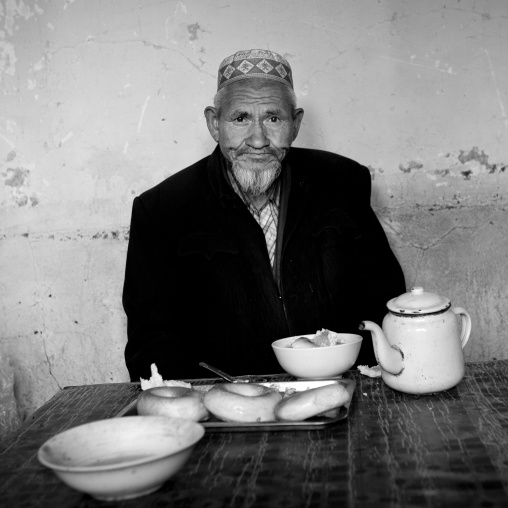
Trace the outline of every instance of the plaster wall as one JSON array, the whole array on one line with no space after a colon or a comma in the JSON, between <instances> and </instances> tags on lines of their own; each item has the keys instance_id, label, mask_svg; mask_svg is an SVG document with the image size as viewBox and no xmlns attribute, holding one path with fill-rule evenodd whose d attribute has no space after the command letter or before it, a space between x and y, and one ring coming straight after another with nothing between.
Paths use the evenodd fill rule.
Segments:
<instances>
[{"instance_id":1,"label":"plaster wall","mask_svg":"<svg viewBox=\"0 0 508 508\"><path fill-rule=\"evenodd\" d=\"M206 128L202 110L213 101L218 63L238 49L268 48L284 54L292 65L297 97L306 114L296 145L335 151L369 166L374 186L372 201L407 276L408 288L417 285L446 296L473 315L473 333L464 353L469 361L508 357L507 327L508 289L508 192L508 3L504 0L265 0L184 0L0 0L0 358L9 365L21 418L27 416L65 385L128 381L123 355L126 322L120 302L132 200L136 195L212 151L214 144Z\"/></svg>"}]
</instances>

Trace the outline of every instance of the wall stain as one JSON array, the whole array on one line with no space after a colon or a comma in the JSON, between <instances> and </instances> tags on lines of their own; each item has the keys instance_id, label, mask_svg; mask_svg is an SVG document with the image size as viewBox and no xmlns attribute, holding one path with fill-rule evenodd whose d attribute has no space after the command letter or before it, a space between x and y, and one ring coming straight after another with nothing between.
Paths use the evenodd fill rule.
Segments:
<instances>
[{"instance_id":1,"label":"wall stain","mask_svg":"<svg viewBox=\"0 0 508 508\"><path fill-rule=\"evenodd\" d=\"M459 162L462 164L467 164L468 162L475 161L479 163L480 165L485 167L490 174L497 172L495 171L503 172L507 169L508 165L507 164L493 163L493 164L488 162L489 157L483 150L480 152L479 148L475 146L467 152L464 150L460 150L458 157Z\"/></svg>"},{"instance_id":2,"label":"wall stain","mask_svg":"<svg viewBox=\"0 0 508 508\"><path fill-rule=\"evenodd\" d=\"M189 33L189 40L193 41L198 39L197 33L200 28L199 24L198 23L194 23L194 24L187 25L187 30Z\"/></svg>"},{"instance_id":3,"label":"wall stain","mask_svg":"<svg viewBox=\"0 0 508 508\"><path fill-rule=\"evenodd\" d=\"M6 169L6 171L0 174L5 178L4 185L12 188L12 198L16 205L20 207L26 206L30 203L31 208L38 205L40 201L38 196L34 193L29 197L24 193L29 185L29 180L30 170L20 167L11 167ZM11 161L16 157L16 153L12 150L7 157Z\"/></svg>"},{"instance_id":4,"label":"wall stain","mask_svg":"<svg viewBox=\"0 0 508 508\"><path fill-rule=\"evenodd\" d=\"M105 231L101 231L97 232L91 236L92 241L93 240L101 239L124 240L128 241L129 237L129 229L127 228L122 231L118 230Z\"/></svg>"},{"instance_id":5,"label":"wall stain","mask_svg":"<svg viewBox=\"0 0 508 508\"><path fill-rule=\"evenodd\" d=\"M460 164L454 163L448 168L434 169L432 173L443 178L450 176L460 176L467 180L471 180L474 176L483 172L488 174L503 173L508 169L508 163L490 163L488 154L475 146L469 150L459 150L459 153L454 155ZM412 160L405 165L399 163L399 170L404 173L408 174L415 170L420 170L424 167L422 163ZM371 178L374 179L373 167L369 167L371 174ZM443 157L450 158L452 154L448 153Z\"/></svg>"},{"instance_id":6,"label":"wall stain","mask_svg":"<svg viewBox=\"0 0 508 508\"><path fill-rule=\"evenodd\" d=\"M458 156L458 159L461 164L465 164L471 161L476 161L483 165L490 170L491 165L488 162L488 155L483 152L485 151L479 151L478 147L475 146L468 152L461 150Z\"/></svg>"},{"instance_id":7,"label":"wall stain","mask_svg":"<svg viewBox=\"0 0 508 508\"><path fill-rule=\"evenodd\" d=\"M83 232L79 230L72 232L52 232L48 234L40 234L25 232L20 234L20 236L34 241L47 239L50 240L63 242L64 241L79 241L102 240L111 240L123 242L129 240L130 228L128 227L119 227L121 228L110 230L106 230Z\"/></svg>"},{"instance_id":8,"label":"wall stain","mask_svg":"<svg viewBox=\"0 0 508 508\"><path fill-rule=\"evenodd\" d=\"M423 164L416 161L410 161L406 167L402 164L399 164L399 168L402 172L406 173L410 173L413 170L418 170L422 168L423 168Z\"/></svg>"},{"instance_id":9,"label":"wall stain","mask_svg":"<svg viewBox=\"0 0 508 508\"><path fill-rule=\"evenodd\" d=\"M5 185L18 188L24 185L28 185L28 176L30 172L29 170L18 167L14 168L7 168L6 172L1 174L5 177Z\"/></svg>"},{"instance_id":10,"label":"wall stain","mask_svg":"<svg viewBox=\"0 0 508 508\"><path fill-rule=\"evenodd\" d=\"M470 180L471 178L472 172L473 174L472 170L464 170L466 171L461 171L461 173L464 177L465 180Z\"/></svg>"},{"instance_id":11,"label":"wall stain","mask_svg":"<svg viewBox=\"0 0 508 508\"><path fill-rule=\"evenodd\" d=\"M459 203L455 204L451 204L437 205L432 205L427 208L428 212L436 211L451 210L455 210L465 208L464 206Z\"/></svg>"}]
</instances>

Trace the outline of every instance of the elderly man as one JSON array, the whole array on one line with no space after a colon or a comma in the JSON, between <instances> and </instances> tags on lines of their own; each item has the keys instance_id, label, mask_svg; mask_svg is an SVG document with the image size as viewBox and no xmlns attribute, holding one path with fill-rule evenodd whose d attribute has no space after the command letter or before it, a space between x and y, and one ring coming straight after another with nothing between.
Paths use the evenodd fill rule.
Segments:
<instances>
[{"instance_id":1,"label":"elderly man","mask_svg":"<svg viewBox=\"0 0 508 508\"><path fill-rule=\"evenodd\" d=\"M297 136L305 112L296 106L291 67L281 55L263 49L236 52L221 63L214 106L205 108L207 127L218 145L213 153L137 197L133 204L123 300L128 320L128 341L124 355L132 381L150 377L150 365L154 362L165 379L209 376L198 364L202 360L235 375L282 372L269 344L282 337L314 333L323 327L338 332L358 333L358 324L365 319L381 322L388 300L406 291L402 270L370 205L371 178L368 170L354 161L329 152L290 147ZM357 364L376 364L369 334L365 336Z\"/></svg>"}]
</instances>

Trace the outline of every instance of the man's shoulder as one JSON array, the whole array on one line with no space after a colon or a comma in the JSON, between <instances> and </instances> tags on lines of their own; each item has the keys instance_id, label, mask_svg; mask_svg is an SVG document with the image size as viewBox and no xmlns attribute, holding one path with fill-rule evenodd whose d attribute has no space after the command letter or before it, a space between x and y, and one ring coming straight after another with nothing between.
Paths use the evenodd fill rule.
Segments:
<instances>
[{"instance_id":1,"label":"man's shoulder","mask_svg":"<svg viewBox=\"0 0 508 508\"><path fill-rule=\"evenodd\" d=\"M166 203L168 199L175 198L187 192L192 192L196 190L196 185L204 176L210 155L203 158L191 165L169 176L159 183L143 192L139 197L144 201L152 201L163 198Z\"/></svg>"},{"instance_id":2,"label":"man's shoulder","mask_svg":"<svg viewBox=\"0 0 508 508\"><path fill-rule=\"evenodd\" d=\"M318 149L298 148L291 148L291 167L296 169L300 172L321 180L329 178L335 180L339 179L342 180L346 179L351 180L370 180L370 173L369 169L355 160L333 152Z\"/></svg>"}]
</instances>

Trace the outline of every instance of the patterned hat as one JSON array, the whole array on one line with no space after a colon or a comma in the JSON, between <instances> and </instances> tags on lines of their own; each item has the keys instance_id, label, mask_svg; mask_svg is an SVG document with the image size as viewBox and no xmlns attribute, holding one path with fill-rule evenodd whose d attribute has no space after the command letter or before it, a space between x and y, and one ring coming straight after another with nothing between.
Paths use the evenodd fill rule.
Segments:
<instances>
[{"instance_id":1,"label":"patterned hat","mask_svg":"<svg viewBox=\"0 0 508 508\"><path fill-rule=\"evenodd\" d=\"M219 67L217 92L234 81L250 78L264 78L273 79L285 84L291 88L293 88L292 72L289 63L281 55L268 50L255 49L251 50L239 51L223 60Z\"/></svg>"}]
</instances>

